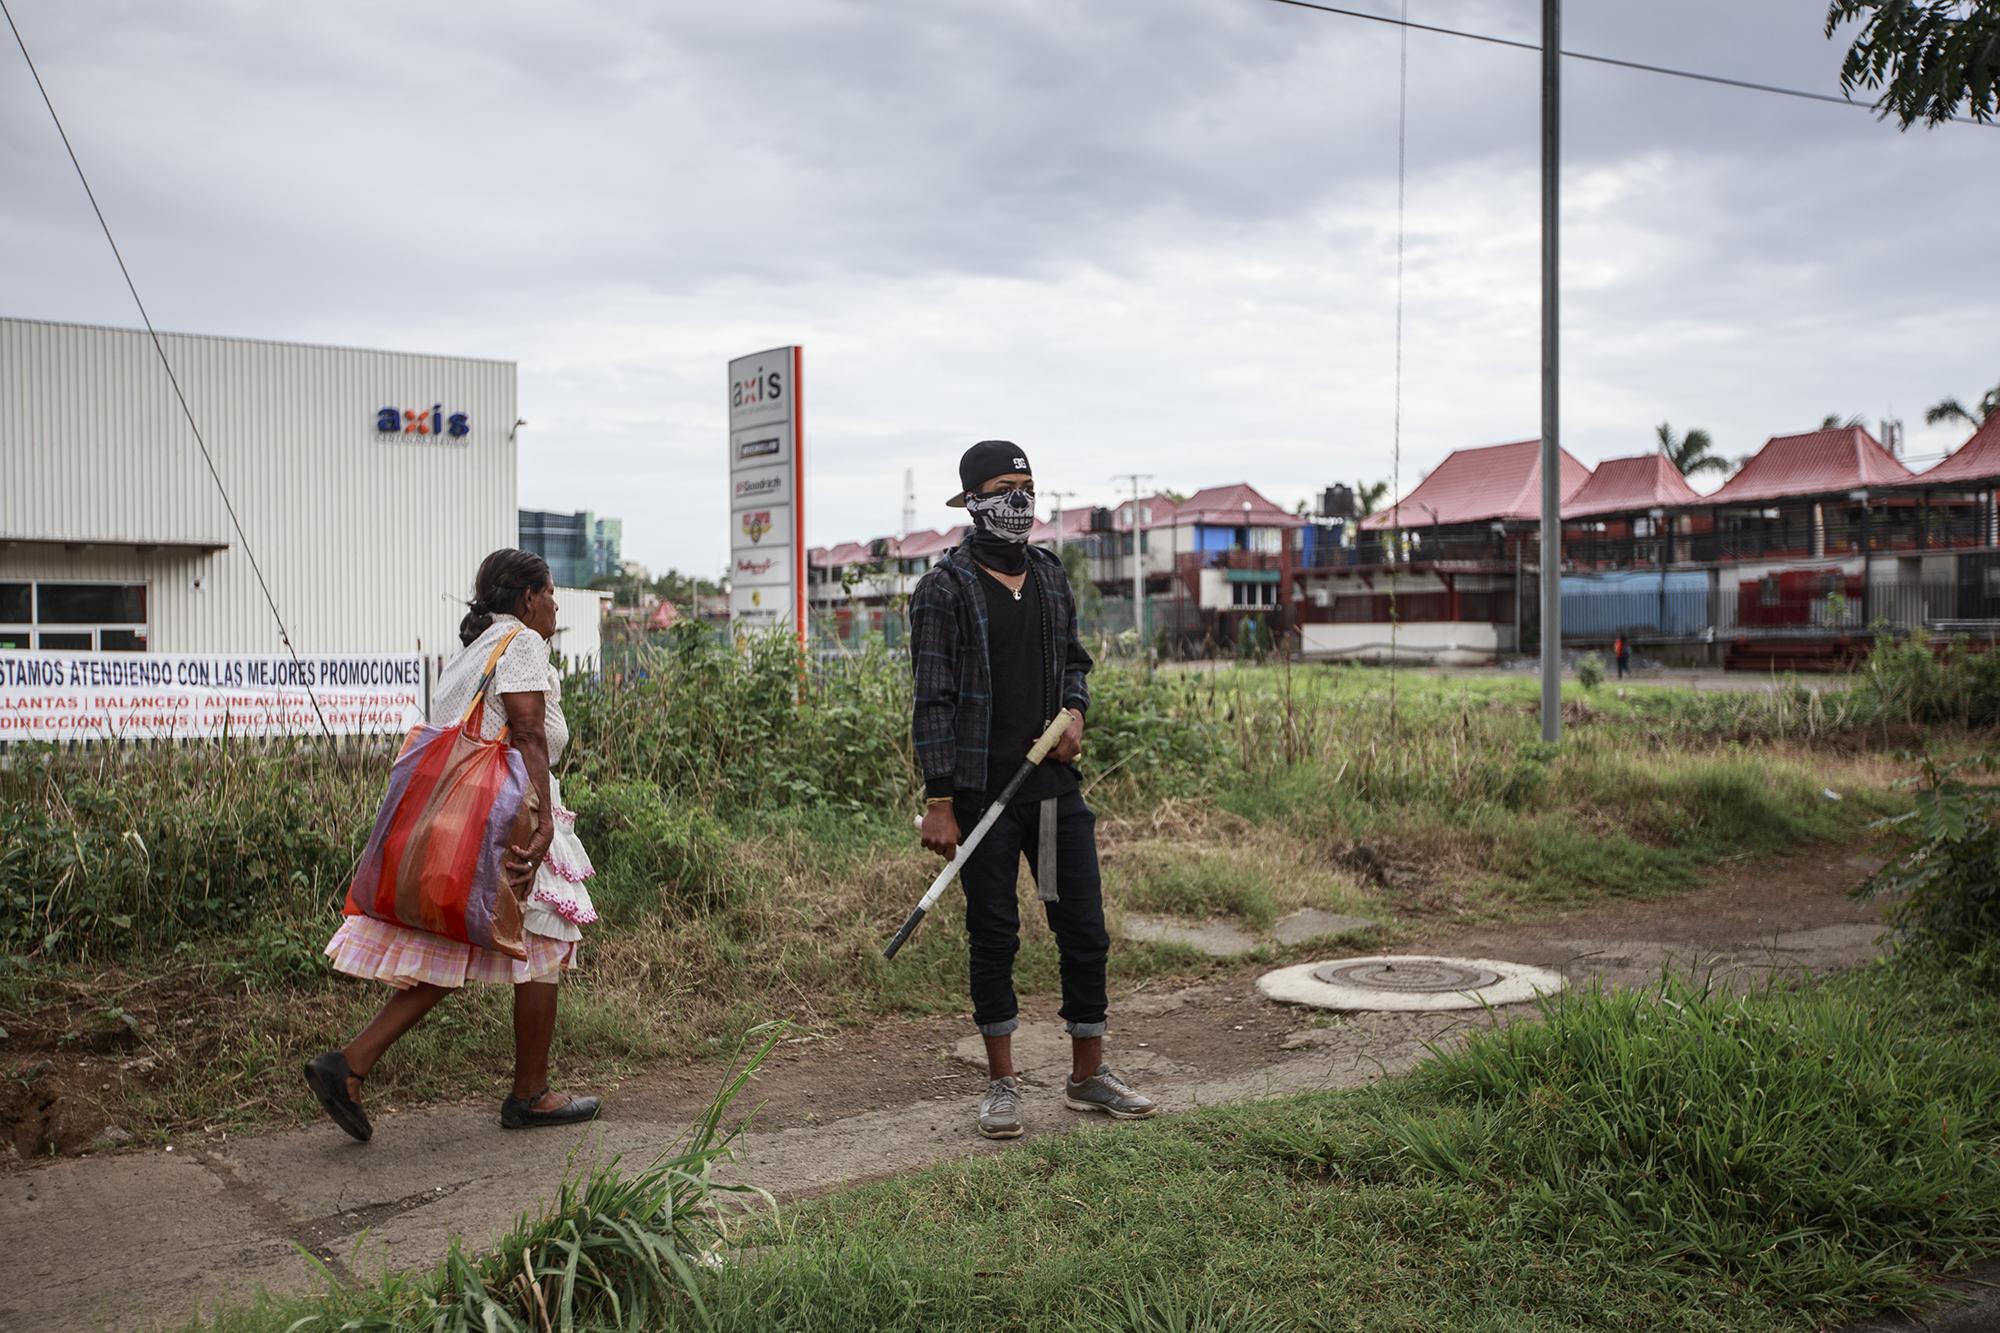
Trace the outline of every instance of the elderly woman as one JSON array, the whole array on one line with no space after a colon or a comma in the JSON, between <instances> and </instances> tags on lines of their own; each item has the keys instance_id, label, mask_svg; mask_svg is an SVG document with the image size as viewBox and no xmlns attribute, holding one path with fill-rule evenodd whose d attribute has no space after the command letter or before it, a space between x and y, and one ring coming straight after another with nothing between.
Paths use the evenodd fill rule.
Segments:
<instances>
[{"instance_id":1,"label":"elderly woman","mask_svg":"<svg viewBox=\"0 0 2000 1333\"><path fill-rule=\"evenodd\" d=\"M366 1142L373 1132L361 1103L361 1085L382 1055L449 993L470 980L514 985L515 1074L511 1094L502 1102L500 1121L505 1128L571 1124L594 1118L600 1099L551 1092L547 1066L561 974L574 966L582 926L597 919L583 883L593 872L551 771L569 740L558 676L551 663L549 641L555 630L556 603L549 565L537 555L507 548L487 556L477 572L474 598L460 628L462 648L446 665L433 692L430 721L445 726L467 716L492 651L511 634L484 701L481 735L497 739L503 725L538 797L539 825L528 845L511 847L504 866L508 884L522 898L527 958L524 962L459 941L365 916L348 916L325 950L337 971L387 984L396 991L372 1021L342 1049L327 1051L306 1064L305 1079L333 1121L355 1138Z\"/></svg>"}]
</instances>

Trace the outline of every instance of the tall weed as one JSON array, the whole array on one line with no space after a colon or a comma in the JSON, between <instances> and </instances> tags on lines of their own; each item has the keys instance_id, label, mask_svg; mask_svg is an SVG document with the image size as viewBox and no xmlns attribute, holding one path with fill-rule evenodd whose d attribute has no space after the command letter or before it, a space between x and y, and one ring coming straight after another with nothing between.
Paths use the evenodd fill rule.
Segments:
<instances>
[{"instance_id":1,"label":"tall weed","mask_svg":"<svg viewBox=\"0 0 2000 1333\"><path fill-rule=\"evenodd\" d=\"M328 1290L319 1298L276 1300L219 1315L211 1327L220 1330L282 1328L291 1333L381 1333L418 1328L438 1333L536 1333L551 1329L647 1330L662 1327L675 1316L691 1314L707 1324L706 1275L724 1239L725 1208L760 1197L754 1187L719 1183L713 1176L743 1126L723 1129L725 1113L783 1034L776 1027L764 1030L762 1045L734 1071L678 1146L635 1175L622 1176L615 1161L563 1182L554 1201L535 1215L525 1215L489 1254L469 1255L455 1238L445 1261L429 1273L388 1275L375 1288L343 1289L328 1273Z\"/></svg>"}]
</instances>

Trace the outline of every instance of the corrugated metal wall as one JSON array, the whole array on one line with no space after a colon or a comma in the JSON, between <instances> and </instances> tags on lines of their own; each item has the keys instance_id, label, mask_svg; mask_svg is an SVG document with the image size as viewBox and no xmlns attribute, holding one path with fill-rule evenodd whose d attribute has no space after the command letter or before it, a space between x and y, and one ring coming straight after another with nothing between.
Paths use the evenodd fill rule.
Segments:
<instances>
[{"instance_id":1,"label":"corrugated metal wall","mask_svg":"<svg viewBox=\"0 0 2000 1333\"><path fill-rule=\"evenodd\" d=\"M516 370L512 363L187 335L163 335L163 342L299 652L448 650L478 561L517 537ZM278 629L149 340L143 332L0 318L0 577L143 580L150 584L151 647L155 652L281 652ZM463 441L377 432L380 408L429 409L434 403L470 418ZM133 545L208 542L228 548L210 555L166 548L142 556ZM19 544L21 539L94 544L80 549Z\"/></svg>"}]
</instances>

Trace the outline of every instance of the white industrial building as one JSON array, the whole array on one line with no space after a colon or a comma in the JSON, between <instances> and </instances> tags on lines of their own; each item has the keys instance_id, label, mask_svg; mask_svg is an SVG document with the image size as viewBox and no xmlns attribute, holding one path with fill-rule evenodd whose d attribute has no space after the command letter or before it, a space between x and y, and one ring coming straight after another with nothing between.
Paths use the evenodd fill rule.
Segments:
<instances>
[{"instance_id":1,"label":"white industrial building","mask_svg":"<svg viewBox=\"0 0 2000 1333\"><path fill-rule=\"evenodd\" d=\"M456 630L477 564L489 551L517 544L516 368L512 362L178 334L161 338L242 528L240 537L146 332L0 318L0 648L253 654L283 652L278 627L251 565L252 550L299 653L442 653L457 648ZM574 658L596 657L596 594L578 595L556 646Z\"/></svg>"}]
</instances>

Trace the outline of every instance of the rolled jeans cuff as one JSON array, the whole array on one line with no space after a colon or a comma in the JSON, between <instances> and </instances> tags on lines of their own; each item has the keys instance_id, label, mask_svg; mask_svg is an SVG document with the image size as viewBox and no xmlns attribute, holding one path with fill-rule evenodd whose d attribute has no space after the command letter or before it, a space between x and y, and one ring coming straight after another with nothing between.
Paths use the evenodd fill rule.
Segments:
<instances>
[{"instance_id":1,"label":"rolled jeans cuff","mask_svg":"<svg viewBox=\"0 0 2000 1333\"><path fill-rule=\"evenodd\" d=\"M1012 1017L998 1022L977 1024L977 1030L983 1037L998 1037L1011 1035L1019 1026L1019 1017Z\"/></svg>"},{"instance_id":2,"label":"rolled jeans cuff","mask_svg":"<svg viewBox=\"0 0 2000 1333\"><path fill-rule=\"evenodd\" d=\"M1071 1037L1084 1039L1101 1037L1105 1035L1107 1028L1107 1021L1099 1021L1087 1023L1065 1022L1066 1030Z\"/></svg>"}]
</instances>

